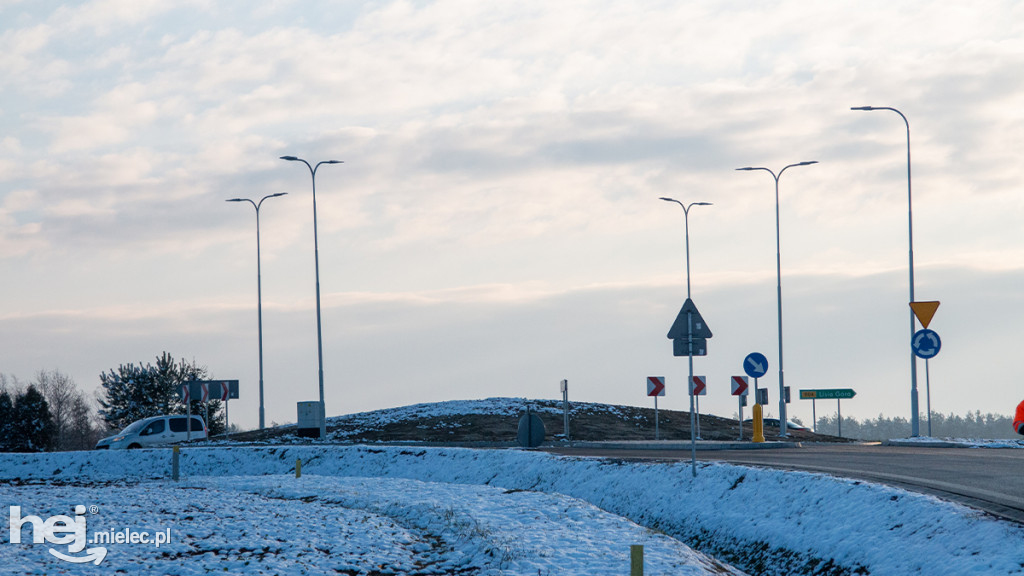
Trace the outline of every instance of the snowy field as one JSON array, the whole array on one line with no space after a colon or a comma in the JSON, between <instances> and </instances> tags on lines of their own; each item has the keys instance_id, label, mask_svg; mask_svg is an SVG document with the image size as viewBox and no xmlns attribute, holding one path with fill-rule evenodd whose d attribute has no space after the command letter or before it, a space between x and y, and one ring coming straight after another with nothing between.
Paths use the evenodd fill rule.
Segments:
<instances>
[{"instance_id":1,"label":"snowy field","mask_svg":"<svg viewBox=\"0 0 1024 576\"><path fill-rule=\"evenodd\" d=\"M209 574L405 574L556 575L629 574L629 545L645 545L647 575L741 573L721 563L744 566L750 574L1024 574L1024 532L1019 525L997 521L966 508L902 490L806 473L788 473L719 464L701 464L694 480L688 464L636 463L561 457L527 451L347 446L187 448L182 453L182 481L170 482L171 450L156 450L0 456L2 502L20 509L22 543L14 544L10 532L0 544L0 574ZM125 534L169 535L162 544L77 542L75 533L33 545L30 514L43 522L62 513L70 525L85 524L87 538ZM107 551L99 566L59 559L52 551L81 559L100 546ZM694 552L680 542L689 542L720 560ZM295 459L302 459L302 478L294 478Z\"/></svg>"}]
</instances>

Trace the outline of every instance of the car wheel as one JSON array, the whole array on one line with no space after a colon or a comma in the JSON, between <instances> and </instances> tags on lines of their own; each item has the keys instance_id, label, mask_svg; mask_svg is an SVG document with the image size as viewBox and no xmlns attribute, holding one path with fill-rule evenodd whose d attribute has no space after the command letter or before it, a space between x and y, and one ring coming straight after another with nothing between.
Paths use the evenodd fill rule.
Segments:
<instances>
[{"instance_id":1,"label":"car wheel","mask_svg":"<svg viewBox=\"0 0 1024 576\"><path fill-rule=\"evenodd\" d=\"M128 449L136 449L141 448L141 445L136 443L135 443L128 445Z\"/></svg>"}]
</instances>

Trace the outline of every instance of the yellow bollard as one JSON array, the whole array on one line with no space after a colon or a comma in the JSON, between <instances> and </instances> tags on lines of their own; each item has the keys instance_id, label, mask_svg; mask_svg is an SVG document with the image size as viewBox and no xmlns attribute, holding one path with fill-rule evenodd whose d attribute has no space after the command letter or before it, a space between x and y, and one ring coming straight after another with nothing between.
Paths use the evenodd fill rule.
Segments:
<instances>
[{"instance_id":1,"label":"yellow bollard","mask_svg":"<svg viewBox=\"0 0 1024 576\"><path fill-rule=\"evenodd\" d=\"M758 443L766 442L763 431L763 427L762 406L759 404L755 404L753 408L753 442Z\"/></svg>"},{"instance_id":2,"label":"yellow bollard","mask_svg":"<svg viewBox=\"0 0 1024 576\"><path fill-rule=\"evenodd\" d=\"M295 472L295 477L300 479L301 475L301 459L296 459Z\"/></svg>"},{"instance_id":3,"label":"yellow bollard","mask_svg":"<svg viewBox=\"0 0 1024 576\"><path fill-rule=\"evenodd\" d=\"M643 576L644 568L643 553L644 545L630 545L631 553L631 567L630 576Z\"/></svg>"}]
</instances>

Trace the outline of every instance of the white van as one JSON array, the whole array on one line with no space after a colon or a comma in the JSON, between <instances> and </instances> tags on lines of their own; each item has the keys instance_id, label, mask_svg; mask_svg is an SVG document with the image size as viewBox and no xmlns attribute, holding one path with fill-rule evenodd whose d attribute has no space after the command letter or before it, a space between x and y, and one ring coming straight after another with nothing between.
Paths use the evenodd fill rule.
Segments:
<instances>
[{"instance_id":1,"label":"white van","mask_svg":"<svg viewBox=\"0 0 1024 576\"><path fill-rule=\"evenodd\" d=\"M184 442L189 439L194 440L202 440L208 438L208 430L202 418L195 415L191 417L191 433L187 429L187 415L162 415L148 418L134 422L116 435L104 438L97 442L96 449L131 449Z\"/></svg>"}]
</instances>

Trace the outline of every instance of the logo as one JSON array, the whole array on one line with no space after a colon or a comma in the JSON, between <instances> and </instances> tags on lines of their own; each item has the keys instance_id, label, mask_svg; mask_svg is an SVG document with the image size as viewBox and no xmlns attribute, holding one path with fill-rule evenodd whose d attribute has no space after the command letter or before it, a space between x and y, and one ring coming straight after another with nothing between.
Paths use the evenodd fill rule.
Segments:
<instances>
[{"instance_id":1,"label":"logo","mask_svg":"<svg viewBox=\"0 0 1024 576\"><path fill-rule=\"evenodd\" d=\"M9 506L9 544L22 544L23 531L30 530L32 544L50 544L56 546L67 546L66 552L54 547L49 548L49 553L55 557L65 561L78 564L91 562L98 565L104 560L108 552L105 546L92 546L98 544L153 544L157 547L170 541L171 529L152 533L145 531L136 531L126 528L120 531L111 530L94 532L92 538L88 538L87 519L86 513L98 514L98 508L94 506L75 505L74 510L75 516L55 515L44 520L36 515L22 515L21 506Z\"/></svg>"}]
</instances>

